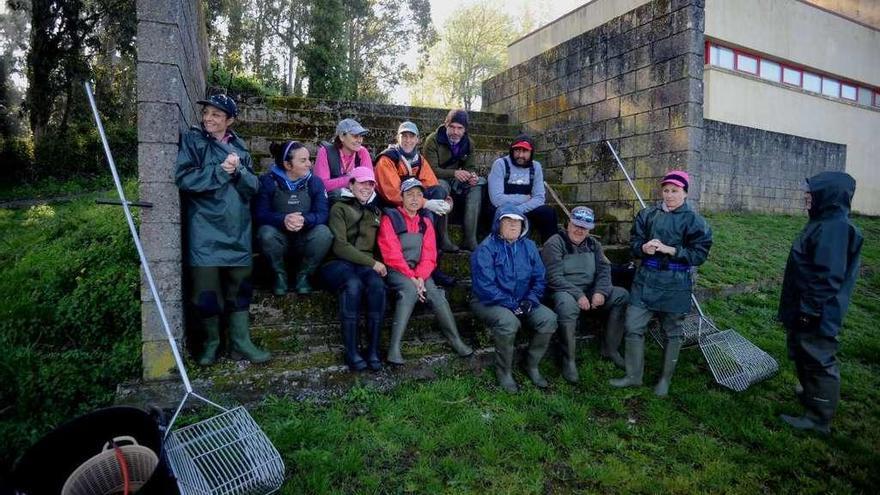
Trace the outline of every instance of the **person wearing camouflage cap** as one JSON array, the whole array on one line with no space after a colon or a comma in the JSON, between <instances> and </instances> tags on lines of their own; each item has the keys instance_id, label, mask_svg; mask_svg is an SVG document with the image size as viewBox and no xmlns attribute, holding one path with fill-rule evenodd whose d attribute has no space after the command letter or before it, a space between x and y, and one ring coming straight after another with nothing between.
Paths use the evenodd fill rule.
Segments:
<instances>
[{"instance_id":1,"label":"person wearing camouflage cap","mask_svg":"<svg viewBox=\"0 0 880 495\"><path fill-rule=\"evenodd\" d=\"M595 228L595 218L593 210L583 205L573 208L567 227L549 238L542 248L542 257L547 273L547 284L554 309L558 317L558 336L563 358L562 378L573 384L579 381L576 363L575 340L578 318L581 312L602 313L608 319L600 353L618 366L623 369L624 363L619 351L624 329L624 317L629 294L626 289L611 285L611 266L598 239L590 235L590 231Z\"/></svg>"}]
</instances>

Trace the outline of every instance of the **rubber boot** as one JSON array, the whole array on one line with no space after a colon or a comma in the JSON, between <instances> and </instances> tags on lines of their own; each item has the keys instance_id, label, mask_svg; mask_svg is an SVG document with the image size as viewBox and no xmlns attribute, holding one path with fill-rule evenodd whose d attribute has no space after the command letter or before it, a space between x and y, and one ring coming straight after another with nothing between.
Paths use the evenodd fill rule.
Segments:
<instances>
[{"instance_id":1,"label":"rubber boot","mask_svg":"<svg viewBox=\"0 0 880 495\"><path fill-rule=\"evenodd\" d=\"M197 358L197 363L201 366L210 366L216 362L220 343L220 320L219 316L214 316L209 318L205 318L201 320L202 327L206 336L201 354Z\"/></svg>"},{"instance_id":2,"label":"rubber boot","mask_svg":"<svg viewBox=\"0 0 880 495\"><path fill-rule=\"evenodd\" d=\"M249 326L249 315L247 311L238 311L229 314L229 322L230 354L233 360L238 360L245 359L255 364L263 363L269 361L271 357L270 353L260 349L251 342Z\"/></svg>"},{"instance_id":3,"label":"rubber boot","mask_svg":"<svg viewBox=\"0 0 880 495\"><path fill-rule=\"evenodd\" d=\"M344 360L350 371L361 371L367 368L367 363L361 356L358 351L358 344L357 319L342 319L342 332L344 351Z\"/></svg>"},{"instance_id":4,"label":"rubber boot","mask_svg":"<svg viewBox=\"0 0 880 495\"><path fill-rule=\"evenodd\" d=\"M830 422L824 421L817 417L809 413L805 413L804 415L800 416L780 415L780 419L787 424L796 429L802 431L813 431L822 435L828 435L831 433Z\"/></svg>"},{"instance_id":5,"label":"rubber boot","mask_svg":"<svg viewBox=\"0 0 880 495\"><path fill-rule=\"evenodd\" d=\"M469 192L463 218L464 250L474 251L478 245L477 237L478 223L481 207L481 194L477 194Z\"/></svg>"},{"instance_id":6,"label":"rubber boot","mask_svg":"<svg viewBox=\"0 0 880 495\"><path fill-rule=\"evenodd\" d=\"M626 375L621 378L608 380L610 385L617 388L641 386L643 382L644 362L644 336L639 336L632 338L626 337L625 360Z\"/></svg>"},{"instance_id":7,"label":"rubber boot","mask_svg":"<svg viewBox=\"0 0 880 495\"><path fill-rule=\"evenodd\" d=\"M549 385L540 373L539 367L540 361L546 352L553 334L551 333L542 333L536 332L532 338L527 352L526 371L528 376L535 386L539 388L547 388Z\"/></svg>"},{"instance_id":8,"label":"rubber boot","mask_svg":"<svg viewBox=\"0 0 880 495\"><path fill-rule=\"evenodd\" d=\"M496 334L494 338L495 344L495 373L498 384L505 392L512 393L517 393L519 389L517 384L512 375L512 370L514 350L515 334L511 335L498 335Z\"/></svg>"},{"instance_id":9,"label":"rubber boot","mask_svg":"<svg viewBox=\"0 0 880 495\"><path fill-rule=\"evenodd\" d=\"M437 226L436 226L438 238L438 247L444 252L453 253L457 252L461 249L451 241L448 234L449 215L444 215L442 216L437 216Z\"/></svg>"},{"instance_id":10,"label":"rubber boot","mask_svg":"<svg viewBox=\"0 0 880 495\"><path fill-rule=\"evenodd\" d=\"M561 373L563 378L568 382L573 384L579 382L579 378L576 363L576 348L575 333L576 321L559 323L557 336L558 335L560 346L562 353L562 368Z\"/></svg>"},{"instance_id":11,"label":"rubber boot","mask_svg":"<svg viewBox=\"0 0 880 495\"><path fill-rule=\"evenodd\" d=\"M456 278L446 274L439 269L439 267L434 270L431 276L436 284L443 287L451 288L455 286L457 282Z\"/></svg>"},{"instance_id":12,"label":"rubber boot","mask_svg":"<svg viewBox=\"0 0 880 495\"><path fill-rule=\"evenodd\" d=\"M275 271L275 281L273 287L273 294L277 296L282 296L286 295L288 290L287 279L287 275L286 271L282 269L281 271Z\"/></svg>"},{"instance_id":13,"label":"rubber boot","mask_svg":"<svg viewBox=\"0 0 880 495\"><path fill-rule=\"evenodd\" d=\"M306 295L313 292L313 288L310 284L308 279L317 267L316 265L308 264L304 263L300 268L297 274L295 287L294 289L297 294Z\"/></svg>"},{"instance_id":14,"label":"rubber boot","mask_svg":"<svg viewBox=\"0 0 880 495\"><path fill-rule=\"evenodd\" d=\"M383 368L378 354L380 342L382 318L380 314L378 317L368 315L366 322L369 342L368 341L367 356L367 366L373 371L379 371Z\"/></svg>"},{"instance_id":15,"label":"rubber boot","mask_svg":"<svg viewBox=\"0 0 880 495\"><path fill-rule=\"evenodd\" d=\"M467 357L474 353L473 349L463 342L458 331L454 316L449 306L448 301L444 298L442 302L434 308L439 328L448 341L455 352L461 357Z\"/></svg>"},{"instance_id":16,"label":"rubber boot","mask_svg":"<svg viewBox=\"0 0 880 495\"><path fill-rule=\"evenodd\" d=\"M785 415L779 416L783 421L798 430L814 431L822 435L828 435L831 431L831 421L836 410L839 399L839 380L828 376L816 377L804 370L803 386L804 390L801 396L801 401L805 407L806 411L803 415L798 417Z\"/></svg>"},{"instance_id":17,"label":"rubber boot","mask_svg":"<svg viewBox=\"0 0 880 495\"><path fill-rule=\"evenodd\" d=\"M667 341L664 350L664 362L661 376L654 390L655 395L662 397L667 396L672 376L674 373L678 360L679 353L683 342L679 339Z\"/></svg>"},{"instance_id":18,"label":"rubber boot","mask_svg":"<svg viewBox=\"0 0 880 495\"><path fill-rule=\"evenodd\" d=\"M602 348L601 355L610 360L620 369L625 369L625 362L619 351L625 331L624 322L625 309L621 307L615 307L610 311L602 344Z\"/></svg>"}]
</instances>

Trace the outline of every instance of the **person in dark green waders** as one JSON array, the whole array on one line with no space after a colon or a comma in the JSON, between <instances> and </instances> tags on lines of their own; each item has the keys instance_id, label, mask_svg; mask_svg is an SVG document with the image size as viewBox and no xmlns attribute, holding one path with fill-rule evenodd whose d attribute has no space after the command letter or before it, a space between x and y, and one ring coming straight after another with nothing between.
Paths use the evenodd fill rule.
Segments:
<instances>
[{"instance_id":1,"label":"person in dark green waders","mask_svg":"<svg viewBox=\"0 0 880 495\"><path fill-rule=\"evenodd\" d=\"M690 177L683 171L670 171L661 180L662 201L639 212L633 222L630 241L631 255L642 260L632 284L629 304L625 318L625 360L626 376L610 380L611 385L617 387L642 386L644 366L644 336L649 322L655 314L659 319L666 338L664 347L663 370L654 391L657 396L666 396L682 344L682 323L691 306L692 269L705 262L712 244L712 232L706 221L686 201Z\"/></svg>"},{"instance_id":2,"label":"person in dark green waders","mask_svg":"<svg viewBox=\"0 0 880 495\"><path fill-rule=\"evenodd\" d=\"M778 317L787 331L788 354L795 364L799 384L796 393L805 412L799 416L781 415L781 420L798 430L812 431L827 435L840 397L840 375L836 356L839 346L838 336L858 274L863 235L848 218L857 182L849 175L842 172L823 172L806 180L805 204L809 217L807 224L792 245L785 269L778 313Z\"/></svg>"},{"instance_id":3,"label":"person in dark green waders","mask_svg":"<svg viewBox=\"0 0 880 495\"><path fill-rule=\"evenodd\" d=\"M193 127L182 135L177 159L176 182L180 190L185 219L185 262L191 285L190 300L206 337L197 361L200 365L211 365L216 361L220 342L221 314L227 317L230 357L260 363L268 361L271 356L251 343L248 311L252 295L251 275L252 267L250 198L258 191L258 180L252 169L250 155L243 141L229 129L237 114L237 105L233 99L225 95L214 95L198 102L202 105L202 125Z\"/></svg>"}]
</instances>

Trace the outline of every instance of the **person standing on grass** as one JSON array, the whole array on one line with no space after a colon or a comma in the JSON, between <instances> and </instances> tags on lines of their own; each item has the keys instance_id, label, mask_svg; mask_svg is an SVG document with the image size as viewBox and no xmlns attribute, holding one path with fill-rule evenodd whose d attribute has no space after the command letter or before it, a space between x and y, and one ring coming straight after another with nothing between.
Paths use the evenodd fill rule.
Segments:
<instances>
[{"instance_id":1,"label":"person standing on grass","mask_svg":"<svg viewBox=\"0 0 880 495\"><path fill-rule=\"evenodd\" d=\"M613 387L633 387L642 385L644 366L644 336L651 318L657 315L666 337L662 373L654 391L657 396L667 396L682 344L682 322L690 309L693 282L692 270L706 261L712 244L712 232L706 221L686 201L690 178L686 172L675 170L666 174L661 181L662 201L656 205L648 206L639 212L633 222L630 241L631 255L642 260L632 284L629 304L625 318L625 360L626 376L609 381Z\"/></svg>"},{"instance_id":2,"label":"person standing on grass","mask_svg":"<svg viewBox=\"0 0 880 495\"><path fill-rule=\"evenodd\" d=\"M863 236L849 218L851 203L857 183L850 175L842 172L824 172L805 180L805 204L809 217L807 224L792 245L784 273L778 315L787 332L788 356L794 361L799 382L798 398L805 411L799 416L780 415L781 420L796 429L829 434L831 422L836 410L840 395L840 374L836 356L839 346L838 336L858 274Z\"/></svg>"},{"instance_id":3,"label":"person standing on grass","mask_svg":"<svg viewBox=\"0 0 880 495\"><path fill-rule=\"evenodd\" d=\"M473 350L462 342L453 314L444 292L435 285L431 277L437 263L437 251L433 223L420 207L423 201L424 187L418 179L411 178L402 182L400 187L403 205L397 208L386 208L379 227L378 244L384 262L388 268L387 283L397 297L397 301L391 331L387 361L400 366L405 363L400 350L401 341L413 310L417 302L427 302L432 308L441 331L459 356L465 357L473 354Z\"/></svg>"},{"instance_id":4,"label":"person standing on grass","mask_svg":"<svg viewBox=\"0 0 880 495\"><path fill-rule=\"evenodd\" d=\"M471 308L477 318L487 326L494 337L495 349L495 372L498 383L505 392L517 393L518 387L512 373L516 334L525 322L534 330L527 353L526 368L527 374L534 385L540 388L547 388L550 384L540 375L539 364L557 327L557 319L554 312L540 303L545 287L545 270L536 245L532 240L527 238L529 225L527 219L515 205L504 205L496 211L491 234L484 239L471 256L472 291Z\"/></svg>"},{"instance_id":5,"label":"person standing on grass","mask_svg":"<svg viewBox=\"0 0 880 495\"><path fill-rule=\"evenodd\" d=\"M535 147L533 140L524 133L514 139L508 154L499 158L493 163L488 178L488 192L491 203L496 209L509 204L516 207L540 233L541 241L545 242L558 231L556 210L545 203L545 190L542 166L534 157Z\"/></svg>"},{"instance_id":6,"label":"person standing on grass","mask_svg":"<svg viewBox=\"0 0 880 495\"><path fill-rule=\"evenodd\" d=\"M372 168L373 164L368 149L362 145L365 135L369 132L359 123L355 119L348 118L340 121L337 125L333 142L323 142L317 149L314 174L322 180L331 202L335 201L340 198L342 189L347 188L350 182L351 173L355 168L362 167Z\"/></svg>"},{"instance_id":7,"label":"person standing on grass","mask_svg":"<svg viewBox=\"0 0 880 495\"><path fill-rule=\"evenodd\" d=\"M229 129L237 115L237 105L233 99L225 95L214 95L197 103L202 105L202 126L195 126L182 136L177 159L176 183L181 192L182 205L185 213L186 244L185 261L191 284L190 302L195 309L205 338L201 354L197 356L198 364L207 366L216 362L220 341L221 314L227 317L231 357L261 363L270 360L270 354L258 348L251 342L248 311L253 291L250 278L252 270L252 238L250 200L258 191L259 181L252 168L250 155L243 140Z\"/></svg>"},{"instance_id":8,"label":"person standing on grass","mask_svg":"<svg viewBox=\"0 0 880 495\"><path fill-rule=\"evenodd\" d=\"M287 293L287 271L285 267L285 258L292 253L300 259L294 290L299 294L308 294L313 291L308 278L318 267L332 244L333 236L327 226L329 208L327 195L322 181L312 174L308 149L295 140L284 143L271 143L269 148L275 162L269 171L260 177L260 187L254 206L256 221L258 225L257 240L261 250L266 256L275 274L273 293L281 297Z\"/></svg>"},{"instance_id":9,"label":"person standing on grass","mask_svg":"<svg viewBox=\"0 0 880 495\"><path fill-rule=\"evenodd\" d=\"M581 312L601 312L608 320L600 353L621 368L625 364L619 350L624 328L623 320L629 295L628 290L611 285L611 264L603 253L601 243L589 233L596 226L593 210L585 206L578 206L571 210L571 217L566 228L550 238L543 246L542 257L547 273L547 283L558 319L558 336L563 355L562 377L572 383L578 382L578 373L576 364L575 339L578 318Z\"/></svg>"},{"instance_id":10,"label":"person standing on grass","mask_svg":"<svg viewBox=\"0 0 880 495\"><path fill-rule=\"evenodd\" d=\"M319 269L319 277L322 284L327 290L338 293L345 361L351 371L362 371L368 367L375 372L382 369L378 351L381 327L385 309L386 295L383 279L387 274L387 267L375 258L374 253L381 214L376 198L374 173L372 167L358 167L351 171L350 186L342 190L339 200L331 207L328 225L334 237L332 248L332 258ZM368 341L365 360L359 352L360 340L358 326L362 300L365 304Z\"/></svg>"},{"instance_id":11,"label":"person standing on grass","mask_svg":"<svg viewBox=\"0 0 880 495\"><path fill-rule=\"evenodd\" d=\"M469 121L468 113L462 109L451 109L447 115L444 124L438 127L436 131L426 137L423 148L423 153L434 166L434 170L440 184L453 199L456 204L463 205L463 222L464 240L463 247L472 252L477 246L477 229L486 179L476 174L475 152L474 145L467 132ZM437 234L441 242L440 248L444 251L455 252L460 249L448 238L448 220L437 226L444 231Z\"/></svg>"}]
</instances>

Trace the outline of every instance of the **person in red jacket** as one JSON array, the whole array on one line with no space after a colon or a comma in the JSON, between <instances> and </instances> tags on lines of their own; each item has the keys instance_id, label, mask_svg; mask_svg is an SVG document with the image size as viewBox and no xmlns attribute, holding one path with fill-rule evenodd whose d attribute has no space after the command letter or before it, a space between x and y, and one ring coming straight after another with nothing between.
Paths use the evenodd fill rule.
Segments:
<instances>
[{"instance_id":1,"label":"person in red jacket","mask_svg":"<svg viewBox=\"0 0 880 495\"><path fill-rule=\"evenodd\" d=\"M455 351L461 356L470 356L474 351L462 342L451 309L443 291L437 287L431 277L437 265L437 250L433 223L422 207L424 203L424 186L417 178L410 178L403 181L400 186L402 206L385 209L378 232L378 246L388 272L387 284L396 295L397 300L392 327L387 359L389 363L401 365L405 363L400 351L402 337L417 302L428 302L434 310L440 329Z\"/></svg>"}]
</instances>

